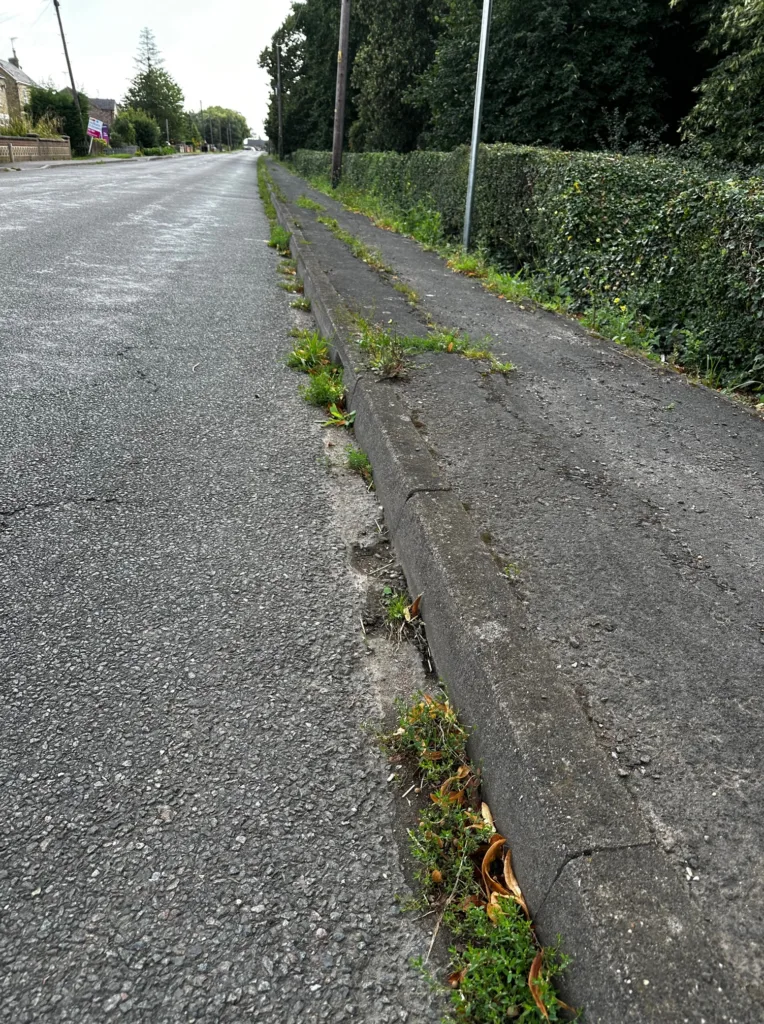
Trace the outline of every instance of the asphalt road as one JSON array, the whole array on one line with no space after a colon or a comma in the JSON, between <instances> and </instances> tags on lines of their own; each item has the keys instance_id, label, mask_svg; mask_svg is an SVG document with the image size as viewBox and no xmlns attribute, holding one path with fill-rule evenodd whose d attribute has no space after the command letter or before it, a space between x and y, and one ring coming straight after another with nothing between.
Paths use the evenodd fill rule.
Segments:
<instances>
[{"instance_id":1,"label":"asphalt road","mask_svg":"<svg viewBox=\"0 0 764 1024\"><path fill-rule=\"evenodd\" d=\"M255 157L246 155L28 172L0 176L0 687L0 1020L23 1022L175 1021L435 1021L439 1010L409 963L424 939L396 909L395 894L405 889L394 841L384 765L360 727L379 713L355 630L356 599L315 424L283 362L293 314L278 282L256 189Z\"/></svg>"}]
</instances>

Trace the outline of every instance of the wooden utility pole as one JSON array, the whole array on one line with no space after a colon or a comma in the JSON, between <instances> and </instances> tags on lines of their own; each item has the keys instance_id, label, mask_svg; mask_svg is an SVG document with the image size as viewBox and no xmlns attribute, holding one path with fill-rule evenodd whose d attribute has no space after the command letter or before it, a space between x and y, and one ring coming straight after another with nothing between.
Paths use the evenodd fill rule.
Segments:
<instances>
[{"instance_id":1,"label":"wooden utility pole","mask_svg":"<svg viewBox=\"0 0 764 1024\"><path fill-rule=\"evenodd\" d=\"M284 154L283 139L283 116L282 93L281 75L280 54L280 45L276 44L277 95L278 131L278 155L279 159L283 159Z\"/></svg>"},{"instance_id":2,"label":"wooden utility pole","mask_svg":"<svg viewBox=\"0 0 764 1024\"><path fill-rule=\"evenodd\" d=\"M82 119L82 113L80 107L79 98L74 79L64 32L60 12L60 5L59 0L53 0L57 15L64 50L65 58L67 63L74 102L80 119Z\"/></svg>"},{"instance_id":3,"label":"wooden utility pole","mask_svg":"<svg viewBox=\"0 0 764 1024\"><path fill-rule=\"evenodd\" d=\"M348 57L350 14L350 0L341 0L341 10L336 87L331 178L332 187L336 188L340 181L342 170L342 159L346 97L348 70Z\"/></svg>"}]
</instances>

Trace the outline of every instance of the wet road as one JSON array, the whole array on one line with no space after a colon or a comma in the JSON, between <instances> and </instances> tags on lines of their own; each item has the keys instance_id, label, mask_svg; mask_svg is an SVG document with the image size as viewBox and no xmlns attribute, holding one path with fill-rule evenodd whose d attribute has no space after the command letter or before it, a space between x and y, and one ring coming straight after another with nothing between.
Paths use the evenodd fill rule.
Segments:
<instances>
[{"instance_id":1,"label":"wet road","mask_svg":"<svg viewBox=\"0 0 764 1024\"><path fill-rule=\"evenodd\" d=\"M359 726L379 713L355 630L357 608L343 541L333 514L319 431L283 362L293 315L276 279L274 254L261 243L268 229L257 198L255 157L242 155L0 175L0 637L0 1021L167 1021L434 1021L440 1016L408 961L423 945L393 901L404 886L394 843L384 767Z\"/></svg>"}]
</instances>

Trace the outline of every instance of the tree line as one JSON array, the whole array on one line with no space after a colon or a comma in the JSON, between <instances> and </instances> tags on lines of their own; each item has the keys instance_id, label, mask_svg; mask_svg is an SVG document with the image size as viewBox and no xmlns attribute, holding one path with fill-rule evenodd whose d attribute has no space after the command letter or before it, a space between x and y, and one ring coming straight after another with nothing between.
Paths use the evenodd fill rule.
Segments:
<instances>
[{"instance_id":1,"label":"tree line","mask_svg":"<svg viewBox=\"0 0 764 1024\"><path fill-rule=\"evenodd\" d=\"M605 149L628 152L672 146L702 157L752 164L764 161L764 0L506 0L494 0L482 140L568 149ZM469 141L483 0L354 0L349 55L351 69L345 135L352 150L449 149ZM285 149L325 149L331 147L340 0L294 0L291 11L258 61L276 84L275 47L280 46ZM265 126L269 138L277 139L276 96L272 97Z\"/></svg>"},{"instance_id":2,"label":"tree line","mask_svg":"<svg viewBox=\"0 0 764 1024\"><path fill-rule=\"evenodd\" d=\"M141 31L138 51L135 61L136 71L121 105L121 109L111 127L110 140L113 146L136 145L143 150L158 148L167 143L199 146L203 144L239 148L250 133L246 118L238 111L214 105L199 111L184 109L184 96L180 87L164 66L164 61L152 31L146 28ZM86 153L89 143L86 134L89 100L83 93L79 93L81 119L78 115L69 89L33 88L28 112L34 122L45 120L56 122L62 131L69 136L75 153Z\"/></svg>"}]
</instances>

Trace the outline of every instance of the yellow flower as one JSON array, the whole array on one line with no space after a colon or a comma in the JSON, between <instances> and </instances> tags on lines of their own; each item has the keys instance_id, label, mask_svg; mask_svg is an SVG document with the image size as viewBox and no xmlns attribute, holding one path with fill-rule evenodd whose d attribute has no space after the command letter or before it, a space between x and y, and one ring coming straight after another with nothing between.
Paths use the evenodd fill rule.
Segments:
<instances>
[{"instance_id":1,"label":"yellow flower","mask_svg":"<svg viewBox=\"0 0 764 1024\"><path fill-rule=\"evenodd\" d=\"M617 297L616 296L613 300L613 301L615 304L619 304L620 303L620 299Z\"/></svg>"}]
</instances>

